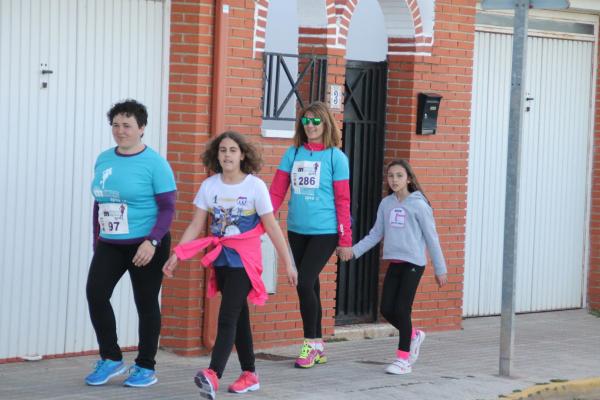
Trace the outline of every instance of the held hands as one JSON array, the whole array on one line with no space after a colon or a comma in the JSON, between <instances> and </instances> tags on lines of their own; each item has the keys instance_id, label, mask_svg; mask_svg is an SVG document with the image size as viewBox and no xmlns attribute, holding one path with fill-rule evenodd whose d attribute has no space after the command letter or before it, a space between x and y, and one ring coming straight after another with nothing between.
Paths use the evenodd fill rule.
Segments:
<instances>
[{"instance_id":1,"label":"held hands","mask_svg":"<svg viewBox=\"0 0 600 400\"><path fill-rule=\"evenodd\" d=\"M354 256L352 251L352 247L337 247L336 252L339 258L343 261L347 261L351 260Z\"/></svg>"},{"instance_id":2,"label":"held hands","mask_svg":"<svg viewBox=\"0 0 600 400\"><path fill-rule=\"evenodd\" d=\"M173 277L173 273L177 266L178 260L177 256L174 252L164 265L162 269L164 275L170 278Z\"/></svg>"},{"instance_id":3,"label":"held hands","mask_svg":"<svg viewBox=\"0 0 600 400\"><path fill-rule=\"evenodd\" d=\"M440 275L435 275L435 279L437 283L439 288L443 287L443 286L448 283L447 274L442 274Z\"/></svg>"},{"instance_id":4,"label":"held hands","mask_svg":"<svg viewBox=\"0 0 600 400\"><path fill-rule=\"evenodd\" d=\"M132 261L135 266L140 267L146 266L152 259L155 253L156 249L148 240L144 240L139 246L135 255Z\"/></svg>"}]
</instances>

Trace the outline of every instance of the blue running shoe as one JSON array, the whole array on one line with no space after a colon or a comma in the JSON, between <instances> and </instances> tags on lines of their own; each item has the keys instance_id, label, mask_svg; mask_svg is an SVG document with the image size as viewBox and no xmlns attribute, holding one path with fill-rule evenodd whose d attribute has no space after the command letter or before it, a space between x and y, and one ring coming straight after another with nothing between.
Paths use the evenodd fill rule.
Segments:
<instances>
[{"instance_id":1,"label":"blue running shoe","mask_svg":"<svg viewBox=\"0 0 600 400\"><path fill-rule=\"evenodd\" d=\"M135 387L145 387L150 386L156 383L158 379L156 378L155 371L149 369L143 368L137 365L133 365L129 370L129 376L124 382L124 386Z\"/></svg>"},{"instance_id":2,"label":"blue running shoe","mask_svg":"<svg viewBox=\"0 0 600 400\"><path fill-rule=\"evenodd\" d=\"M93 371L85 378L85 383L89 385L96 386L105 384L111 378L121 374L126 371L126 367L123 361L103 360L102 359L97 361Z\"/></svg>"}]
</instances>

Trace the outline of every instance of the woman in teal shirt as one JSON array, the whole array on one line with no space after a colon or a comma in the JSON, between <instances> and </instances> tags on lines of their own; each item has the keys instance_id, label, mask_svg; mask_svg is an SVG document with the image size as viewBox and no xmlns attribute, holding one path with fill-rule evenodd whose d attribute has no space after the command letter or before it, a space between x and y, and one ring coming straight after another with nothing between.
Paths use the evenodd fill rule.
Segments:
<instances>
[{"instance_id":1,"label":"woman in teal shirt","mask_svg":"<svg viewBox=\"0 0 600 400\"><path fill-rule=\"evenodd\" d=\"M84 381L89 385L102 385L115 376L122 374L126 369L117 340L115 317L110 301L113 290L124 273L129 272L139 319L139 334L138 355L133 366L129 370L129 377L124 381L125 386L144 387L156 383L155 361L161 324L160 306L158 297L162 282L162 266L168 258L170 250L170 239L169 228L174 215L176 187L173 172L165 159L142 142L148 116L144 105L134 100L127 100L113 106L107 114L117 146L101 153L97 159L91 188L95 199L94 208L94 254L89 271L86 292L91 320L97 337L101 358Z\"/></svg>"}]
</instances>

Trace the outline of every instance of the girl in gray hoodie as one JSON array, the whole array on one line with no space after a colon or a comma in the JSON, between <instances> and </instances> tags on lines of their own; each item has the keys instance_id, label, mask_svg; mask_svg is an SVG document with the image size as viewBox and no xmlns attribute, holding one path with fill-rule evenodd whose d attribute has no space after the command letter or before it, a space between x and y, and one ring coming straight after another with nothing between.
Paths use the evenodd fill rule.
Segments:
<instances>
[{"instance_id":1,"label":"girl in gray hoodie","mask_svg":"<svg viewBox=\"0 0 600 400\"><path fill-rule=\"evenodd\" d=\"M414 298L427 261L425 252L427 248L433 263L436 282L440 288L447 283L447 270L436 229L431 206L424 194L410 165L406 160L397 160L390 163L387 168L387 179L390 190L390 194L382 200L378 208L376 222L369 234L352 247L353 255L358 258L384 239L383 259L391 261L384 280L380 310L385 319L399 330L399 342L395 361L386 368L386 372L392 374L405 374L410 373L419 353L419 348L425 337L424 331L412 329L411 315Z\"/></svg>"}]
</instances>

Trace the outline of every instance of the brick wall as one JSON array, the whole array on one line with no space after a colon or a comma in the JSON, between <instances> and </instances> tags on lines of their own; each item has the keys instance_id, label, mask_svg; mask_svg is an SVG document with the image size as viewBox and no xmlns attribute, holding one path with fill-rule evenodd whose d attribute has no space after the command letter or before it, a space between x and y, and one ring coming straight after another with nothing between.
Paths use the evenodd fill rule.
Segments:
<instances>
[{"instance_id":1,"label":"brick wall","mask_svg":"<svg viewBox=\"0 0 600 400\"><path fill-rule=\"evenodd\" d=\"M434 206L438 228L449 267L450 285L438 291L429 267L416 300L414 315L418 326L440 329L460 328L464 254L464 235L468 138L473 49L474 1L438 0L435 43L432 56L389 55L388 105L385 161L400 157L409 158ZM201 183L208 175L199 158L211 134L211 112L214 6L198 0L174 0L172 6L172 19L169 121L169 159L175 171L179 189L176 220L173 229L174 244L178 241L193 214L192 199ZM229 1L228 30L228 49L226 59L225 107L221 111L225 127L246 134L262 148L265 164L260 175L269 185L283 154L292 140L260 138L263 61L260 49L255 55L255 9L253 0ZM174 279L165 280L162 303L164 319L161 345L178 353L189 355L206 352L202 342L205 302L205 272L196 261L181 263ZM293 343L303 336L296 291L286 281L284 270L280 265L277 291L265 306L251 306L251 320L257 348ZM345 76L345 50L338 46L346 38L333 38L336 15L331 13L328 26L319 36L304 27L299 30L299 53L325 54L328 59L328 84L344 85ZM425 137L414 135L417 92L438 92L443 96L438 135ZM336 264L333 256L321 276L325 337L334 334ZM284 230L287 211L285 203L278 214ZM341 127L344 112L336 112L336 116ZM338 4L337 10L347 13L349 9Z\"/></svg>"}]
</instances>

